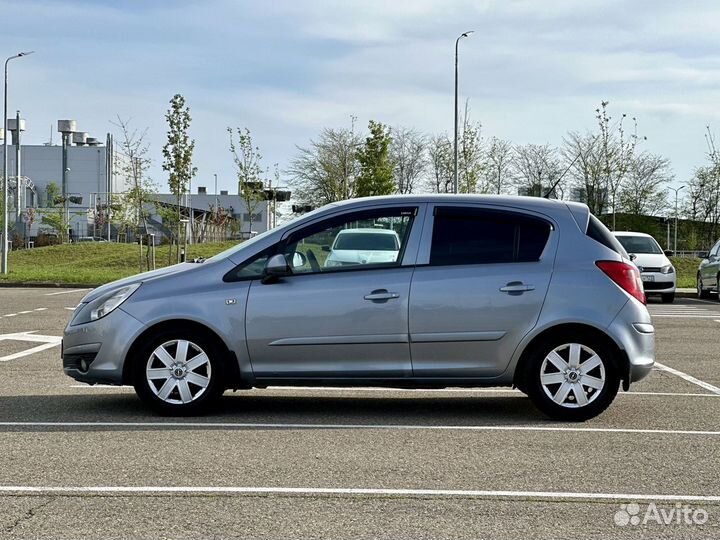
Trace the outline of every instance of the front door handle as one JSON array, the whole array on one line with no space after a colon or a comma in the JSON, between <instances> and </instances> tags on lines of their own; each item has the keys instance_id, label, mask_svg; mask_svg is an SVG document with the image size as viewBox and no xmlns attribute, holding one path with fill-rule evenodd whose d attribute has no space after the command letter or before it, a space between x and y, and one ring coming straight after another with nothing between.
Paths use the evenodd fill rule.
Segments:
<instances>
[{"instance_id":1,"label":"front door handle","mask_svg":"<svg viewBox=\"0 0 720 540\"><path fill-rule=\"evenodd\" d=\"M499 289L502 292L513 294L521 294L527 291L531 291L535 289L534 285L529 284L525 284L520 281L514 281L508 283L504 286Z\"/></svg>"},{"instance_id":2,"label":"front door handle","mask_svg":"<svg viewBox=\"0 0 720 540\"><path fill-rule=\"evenodd\" d=\"M384 302L391 299L396 299L400 297L399 293L394 292L390 292L385 289L379 289L371 292L371 293L364 296L365 300L376 302Z\"/></svg>"}]
</instances>

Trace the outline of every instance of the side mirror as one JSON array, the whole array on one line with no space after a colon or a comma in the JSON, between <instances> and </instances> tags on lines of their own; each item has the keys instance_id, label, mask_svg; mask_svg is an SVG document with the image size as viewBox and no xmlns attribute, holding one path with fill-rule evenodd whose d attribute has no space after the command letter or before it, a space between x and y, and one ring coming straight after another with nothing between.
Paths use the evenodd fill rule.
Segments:
<instances>
[{"instance_id":1,"label":"side mirror","mask_svg":"<svg viewBox=\"0 0 720 540\"><path fill-rule=\"evenodd\" d=\"M638 257L634 254L629 254L629 257L631 261L633 261Z\"/></svg>"},{"instance_id":2,"label":"side mirror","mask_svg":"<svg viewBox=\"0 0 720 540\"><path fill-rule=\"evenodd\" d=\"M331 250L330 246L328 245L323 245L321 249L325 252L330 252Z\"/></svg>"},{"instance_id":3,"label":"side mirror","mask_svg":"<svg viewBox=\"0 0 720 540\"><path fill-rule=\"evenodd\" d=\"M277 254L270 257L265 266L264 271L266 277L277 278L291 274L291 269L287 262L286 257L282 254Z\"/></svg>"},{"instance_id":4,"label":"side mirror","mask_svg":"<svg viewBox=\"0 0 720 540\"><path fill-rule=\"evenodd\" d=\"M674 251L670 250L664 250L664 254L666 257L670 257L674 256Z\"/></svg>"},{"instance_id":5,"label":"side mirror","mask_svg":"<svg viewBox=\"0 0 720 540\"><path fill-rule=\"evenodd\" d=\"M708 252L702 252L698 254L698 257L702 259L708 259L709 257L709 256Z\"/></svg>"}]
</instances>

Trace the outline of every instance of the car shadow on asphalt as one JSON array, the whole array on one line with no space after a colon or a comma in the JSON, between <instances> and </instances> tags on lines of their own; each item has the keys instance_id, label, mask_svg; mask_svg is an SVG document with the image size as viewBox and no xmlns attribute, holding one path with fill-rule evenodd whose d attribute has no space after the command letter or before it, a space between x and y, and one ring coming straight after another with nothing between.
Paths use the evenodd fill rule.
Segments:
<instances>
[{"instance_id":1,"label":"car shadow on asphalt","mask_svg":"<svg viewBox=\"0 0 720 540\"><path fill-rule=\"evenodd\" d=\"M263 395L254 391L250 393L239 392L226 394L206 415L191 417L164 417L154 414L142 404L135 395L127 393L120 394L0 396L0 431L56 429L53 423L99 422L103 423L184 422L201 422L203 426L179 426L175 429L213 428L212 423L223 424L221 429L228 429L232 423L238 424L237 429L254 429L244 424L266 424L257 426L263 428L283 429L286 423L288 429L297 429L299 424L316 424L381 425L522 425L552 422L534 408L529 399L522 395L500 396L475 395L459 397L429 396L418 397L410 396L393 397L381 396L294 396ZM65 431L72 429L97 429L91 426L71 426L56 426ZM124 429L128 427L103 425L101 429ZM48 425L32 425L32 423L48 423ZM14 427L14 422L23 424Z\"/></svg>"}]
</instances>

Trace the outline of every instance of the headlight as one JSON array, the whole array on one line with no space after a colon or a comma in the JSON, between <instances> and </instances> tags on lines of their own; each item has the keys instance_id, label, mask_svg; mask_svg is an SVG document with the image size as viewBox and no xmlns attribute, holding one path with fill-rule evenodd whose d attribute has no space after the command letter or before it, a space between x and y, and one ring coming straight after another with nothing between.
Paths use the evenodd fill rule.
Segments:
<instances>
[{"instance_id":1,"label":"headlight","mask_svg":"<svg viewBox=\"0 0 720 540\"><path fill-rule=\"evenodd\" d=\"M661 269L661 273L664 274L670 274L675 272L674 268L670 263L669 265L663 266Z\"/></svg>"},{"instance_id":2,"label":"headlight","mask_svg":"<svg viewBox=\"0 0 720 540\"><path fill-rule=\"evenodd\" d=\"M70 325L75 325L82 324L94 321L106 316L117 308L135 292L140 287L141 283L134 283L109 292L90 302L84 305L75 313Z\"/></svg>"}]
</instances>

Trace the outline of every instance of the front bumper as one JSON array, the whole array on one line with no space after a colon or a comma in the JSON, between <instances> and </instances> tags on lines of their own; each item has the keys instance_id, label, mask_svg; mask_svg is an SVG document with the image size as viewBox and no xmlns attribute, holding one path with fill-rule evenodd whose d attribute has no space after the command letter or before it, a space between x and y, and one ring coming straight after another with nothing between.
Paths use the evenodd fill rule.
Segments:
<instances>
[{"instance_id":1,"label":"front bumper","mask_svg":"<svg viewBox=\"0 0 720 540\"><path fill-rule=\"evenodd\" d=\"M124 362L130 347L143 328L142 323L124 311L120 307L105 317L89 323L66 327L63 338L62 355L64 373L78 381L90 384L105 384L122 385Z\"/></svg>"},{"instance_id":2,"label":"front bumper","mask_svg":"<svg viewBox=\"0 0 720 540\"><path fill-rule=\"evenodd\" d=\"M661 294L674 293L676 288L676 273L668 274L664 274L660 272L642 272L641 277L644 289L646 294Z\"/></svg>"}]
</instances>

